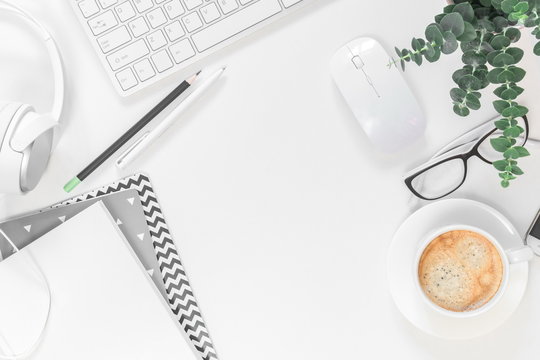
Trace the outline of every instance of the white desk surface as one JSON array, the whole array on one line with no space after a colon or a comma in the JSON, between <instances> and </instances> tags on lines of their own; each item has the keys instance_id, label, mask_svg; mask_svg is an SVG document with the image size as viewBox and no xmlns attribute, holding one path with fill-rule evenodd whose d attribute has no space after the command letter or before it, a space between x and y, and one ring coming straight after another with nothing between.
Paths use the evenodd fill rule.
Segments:
<instances>
[{"instance_id":1,"label":"white desk surface","mask_svg":"<svg viewBox=\"0 0 540 360\"><path fill-rule=\"evenodd\" d=\"M347 41L364 34L375 36L388 48L407 46L412 36L419 36L445 2L432 0L410 1L320 0L316 4L290 16L210 58L207 63L215 66L228 64L227 76L146 154L124 172L113 168L111 160L76 190L83 192L142 169L151 176L221 359L392 359L534 359L539 355L540 302L540 259L532 261L529 286L521 306L506 324L487 336L467 341L451 342L430 337L415 328L397 311L386 287L386 253L393 233L409 212L409 193L400 180L403 173L457 135L494 115L488 92L482 97L484 107L465 120L452 114L448 93L453 70L461 66L459 54L445 57L436 64L409 67L405 75L429 119L425 138L410 149L391 156L375 153L334 86L327 67L333 52ZM61 187L169 91L182 78L181 74L144 93L124 100L115 93L73 14L68 0L18 1L49 26L62 51L68 78L64 135L42 182L34 192L23 197L3 197L4 215L11 215L44 206L67 197ZM523 233L540 205L540 149L531 147L534 156L522 162L527 174L506 190L499 189L496 172L473 159L468 182L455 196L484 201L508 216ZM22 31L2 33L1 40L17 46L3 46L2 52L14 55L2 59L0 97L34 102L39 109L47 109L50 71L40 45ZM523 100L531 109L530 116L534 133L537 121L540 61L529 55L524 61L529 72ZM26 61L7 61L17 54Z\"/></svg>"}]
</instances>

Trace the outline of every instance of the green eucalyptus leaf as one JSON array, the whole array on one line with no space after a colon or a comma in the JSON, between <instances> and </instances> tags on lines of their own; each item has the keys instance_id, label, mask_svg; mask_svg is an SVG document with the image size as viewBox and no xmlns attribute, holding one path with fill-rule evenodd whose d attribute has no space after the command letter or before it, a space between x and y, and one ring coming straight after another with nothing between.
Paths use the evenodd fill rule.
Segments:
<instances>
[{"instance_id":1,"label":"green eucalyptus leaf","mask_svg":"<svg viewBox=\"0 0 540 360\"><path fill-rule=\"evenodd\" d=\"M501 171L505 171L507 165L507 161L505 160L499 160L494 162L493 161L493 165L497 170Z\"/></svg>"},{"instance_id":2,"label":"green eucalyptus leaf","mask_svg":"<svg viewBox=\"0 0 540 360\"><path fill-rule=\"evenodd\" d=\"M515 146L514 149L518 152L520 157L525 157L530 155L529 151L525 148L521 146Z\"/></svg>"},{"instance_id":3,"label":"green eucalyptus leaf","mask_svg":"<svg viewBox=\"0 0 540 360\"><path fill-rule=\"evenodd\" d=\"M515 77L513 72L509 70L503 69L503 70L499 75L497 78L498 83L511 82L515 81Z\"/></svg>"},{"instance_id":4,"label":"green eucalyptus leaf","mask_svg":"<svg viewBox=\"0 0 540 360\"><path fill-rule=\"evenodd\" d=\"M516 12L525 13L529 10L529 6L528 2L524 1L520 1L514 6L513 10Z\"/></svg>"},{"instance_id":5,"label":"green eucalyptus leaf","mask_svg":"<svg viewBox=\"0 0 540 360\"><path fill-rule=\"evenodd\" d=\"M467 22L465 22L464 32L458 37L456 38L462 43L464 43L469 42L476 39L477 37L477 33L474 27L471 23Z\"/></svg>"},{"instance_id":6,"label":"green eucalyptus leaf","mask_svg":"<svg viewBox=\"0 0 540 360\"><path fill-rule=\"evenodd\" d=\"M509 80L513 82L518 82L522 80L526 74L525 70L522 69L522 68L514 66L511 66L507 69L510 70L513 74L513 80Z\"/></svg>"},{"instance_id":7,"label":"green eucalyptus leaf","mask_svg":"<svg viewBox=\"0 0 540 360\"><path fill-rule=\"evenodd\" d=\"M509 47L511 48L507 48L505 52L514 58L514 64L519 62L523 58L524 52L522 49L515 47Z\"/></svg>"},{"instance_id":8,"label":"green eucalyptus leaf","mask_svg":"<svg viewBox=\"0 0 540 360\"><path fill-rule=\"evenodd\" d=\"M434 17L435 24L436 23L438 24L446 14L442 13L443 14L439 14Z\"/></svg>"},{"instance_id":9,"label":"green eucalyptus leaf","mask_svg":"<svg viewBox=\"0 0 540 360\"><path fill-rule=\"evenodd\" d=\"M513 137L513 138L517 137L522 133L523 129L517 126L513 126L504 130L503 135L507 137Z\"/></svg>"},{"instance_id":10,"label":"green eucalyptus leaf","mask_svg":"<svg viewBox=\"0 0 540 360\"><path fill-rule=\"evenodd\" d=\"M453 108L453 111L458 115L464 117L469 115L470 114L470 110L467 107L456 104L455 104Z\"/></svg>"},{"instance_id":11,"label":"green eucalyptus leaf","mask_svg":"<svg viewBox=\"0 0 540 360\"><path fill-rule=\"evenodd\" d=\"M450 91L450 95L453 101L458 102L462 102L465 98L467 94L468 93L464 90L460 88L452 88Z\"/></svg>"},{"instance_id":12,"label":"green eucalyptus leaf","mask_svg":"<svg viewBox=\"0 0 540 360\"><path fill-rule=\"evenodd\" d=\"M506 65L511 65L515 63L515 61L514 57L508 54L503 52L494 57L491 63L491 65L492 65L496 67L502 67Z\"/></svg>"},{"instance_id":13,"label":"green eucalyptus leaf","mask_svg":"<svg viewBox=\"0 0 540 360\"><path fill-rule=\"evenodd\" d=\"M508 88L504 85L497 87L493 92L497 97L502 98L502 93Z\"/></svg>"},{"instance_id":14,"label":"green eucalyptus leaf","mask_svg":"<svg viewBox=\"0 0 540 360\"><path fill-rule=\"evenodd\" d=\"M501 7L502 11L508 14L509 14L514 11L514 6L517 5L518 1L516 0L504 0L503 2L502 0Z\"/></svg>"},{"instance_id":15,"label":"green eucalyptus leaf","mask_svg":"<svg viewBox=\"0 0 540 360\"><path fill-rule=\"evenodd\" d=\"M421 49L422 47L422 46L417 38L413 38L411 42L411 46L413 50L417 51Z\"/></svg>"},{"instance_id":16,"label":"green eucalyptus leaf","mask_svg":"<svg viewBox=\"0 0 540 360\"><path fill-rule=\"evenodd\" d=\"M514 90L510 88L503 90L500 96L503 100L513 100L517 98L519 94Z\"/></svg>"},{"instance_id":17,"label":"green eucalyptus leaf","mask_svg":"<svg viewBox=\"0 0 540 360\"><path fill-rule=\"evenodd\" d=\"M444 39L444 42L441 48L441 52L444 54L450 54L454 52L458 47L459 45L456 37L454 33L449 31L445 31L443 35ZM452 15L455 14L453 13L446 16Z\"/></svg>"},{"instance_id":18,"label":"green eucalyptus leaf","mask_svg":"<svg viewBox=\"0 0 540 360\"><path fill-rule=\"evenodd\" d=\"M486 58L489 64L493 66L493 61L495 57L504 52L501 50L495 50L491 52L489 52L486 56Z\"/></svg>"},{"instance_id":19,"label":"green eucalyptus leaf","mask_svg":"<svg viewBox=\"0 0 540 360\"><path fill-rule=\"evenodd\" d=\"M493 19L493 23L495 27L495 31L498 32L502 32L504 28L508 27L509 24L507 19L506 18L501 16L498 16Z\"/></svg>"},{"instance_id":20,"label":"green eucalyptus leaf","mask_svg":"<svg viewBox=\"0 0 540 360\"><path fill-rule=\"evenodd\" d=\"M464 2L456 5L452 8L451 12L454 12L459 13L464 21L469 23L473 20L475 16L474 11L470 3L468 2Z\"/></svg>"},{"instance_id":21,"label":"green eucalyptus leaf","mask_svg":"<svg viewBox=\"0 0 540 360\"><path fill-rule=\"evenodd\" d=\"M443 9L444 14L448 14L451 13L456 6L457 5L451 4L446 6Z\"/></svg>"},{"instance_id":22,"label":"green eucalyptus leaf","mask_svg":"<svg viewBox=\"0 0 540 360\"><path fill-rule=\"evenodd\" d=\"M471 75L472 73L472 67L468 66L465 67L457 70L452 74L452 78L455 83L458 84L459 79L466 75Z\"/></svg>"},{"instance_id":23,"label":"green eucalyptus leaf","mask_svg":"<svg viewBox=\"0 0 540 360\"><path fill-rule=\"evenodd\" d=\"M501 182L501 186L504 188L508 188L510 184L508 180L502 180Z\"/></svg>"},{"instance_id":24,"label":"green eucalyptus leaf","mask_svg":"<svg viewBox=\"0 0 540 360\"><path fill-rule=\"evenodd\" d=\"M522 14L519 12L513 12L508 15L508 20L512 22L518 22Z\"/></svg>"},{"instance_id":25,"label":"green eucalyptus leaf","mask_svg":"<svg viewBox=\"0 0 540 360\"><path fill-rule=\"evenodd\" d=\"M514 148L510 148L503 152L503 154L504 158L509 159L516 159L520 157L518 151Z\"/></svg>"},{"instance_id":26,"label":"green eucalyptus leaf","mask_svg":"<svg viewBox=\"0 0 540 360\"><path fill-rule=\"evenodd\" d=\"M428 41L440 46L444 43L444 40L443 35L437 24L431 24L427 26L425 33L426 38Z\"/></svg>"},{"instance_id":27,"label":"green eucalyptus leaf","mask_svg":"<svg viewBox=\"0 0 540 360\"><path fill-rule=\"evenodd\" d=\"M479 19L478 17L478 22L477 26L480 28L482 28L489 32L491 32L495 31L495 26L492 21L488 20L490 19L486 17L480 17Z\"/></svg>"},{"instance_id":28,"label":"green eucalyptus leaf","mask_svg":"<svg viewBox=\"0 0 540 360\"><path fill-rule=\"evenodd\" d=\"M507 120L498 120L494 122L495 127L500 130L504 130L508 127L508 123L509 124Z\"/></svg>"},{"instance_id":29,"label":"green eucalyptus leaf","mask_svg":"<svg viewBox=\"0 0 540 360\"><path fill-rule=\"evenodd\" d=\"M458 13L451 13L446 15L441 19L440 24L442 28L445 32L450 32L456 37L462 35L465 29L464 20L462 16Z\"/></svg>"},{"instance_id":30,"label":"green eucalyptus leaf","mask_svg":"<svg viewBox=\"0 0 540 360\"><path fill-rule=\"evenodd\" d=\"M491 0L480 0L480 4L485 7L491 7L492 5L492 4Z\"/></svg>"},{"instance_id":31,"label":"green eucalyptus leaf","mask_svg":"<svg viewBox=\"0 0 540 360\"><path fill-rule=\"evenodd\" d=\"M524 89L520 87L513 83L511 85L510 83L510 88L515 91L517 92L518 96L522 94L524 90Z\"/></svg>"},{"instance_id":32,"label":"green eucalyptus leaf","mask_svg":"<svg viewBox=\"0 0 540 360\"><path fill-rule=\"evenodd\" d=\"M422 63L422 59L423 59L421 54L417 52L413 54L413 60L419 67Z\"/></svg>"},{"instance_id":33,"label":"green eucalyptus leaf","mask_svg":"<svg viewBox=\"0 0 540 360\"><path fill-rule=\"evenodd\" d=\"M435 50L429 41L425 46L425 55L428 56L434 56L436 51Z\"/></svg>"},{"instance_id":34,"label":"green eucalyptus leaf","mask_svg":"<svg viewBox=\"0 0 540 360\"><path fill-rule=\"evenodd\" d=\"M489 139L492 146L496 151L501 152L505 152L509 147L510 149L511 144L509 140L503 137Z\"/></svg>"},{"instance_id":35,"label":"green eucalyptus leaf","mask_svg":"<svg viewBox=\"0 0 540 360\"><path fill-rule=\"evenodd\" d=\"M515 118L517 117L521 117L527 114L528 110L526 107L518 105L514 105L516 106L511 106L503 110L501 114L505 117L511 117Z\"/></svg>"},{"instance_id":36,"label":"green eucalyptus leaf","mask_svg":"<svg viewBox=\"0 0 540 360\"><path fill-rule=\"evenodd\" d=\"M537 42L534 47L533 49L533 53L538 56L540 56L540 42Z\"/></svg>"},{"instance_id":37,"label":"green eucalyptus leaf","mask_svg":"<svg viewBox=\"0 0 540 360\"><path fill-rule=\"evenodd\" d=\"M470 50L465 52L462 56L462 62L465 64L471 65L474 67L480 65L484 65L487 61L485 56L483 54L477 53L473 50Z\"/></svg>"},{"instance_id":38,"label":"green eucalyptus leaf","mask_svg":"<svg viewBox=\"0 0 540 360\"><path fill-rule=\"evenodd\" d=\"M517 166L512 166L511 168L511 172L515 175L523 175L524 173L522 169Z\"/></svg>"},{"instance_id":39,"label":"green eucalyptus leaf","mask_svg":"<svg viewBox=\"0 0 540 360\"><path fill-rule=\"evenodd\" d=\"M498 81L499 75L505 70L501 68L495 68L490 71L489 72L487 77L490 82L494 84L499 83L500 83L499 79Z\"/></svg>"},{"instance_id":40,"label":"green eucalyptus leaf","mask_svg":"<svg viewBox=\"0 0 540 360\"><path fill-rule=\"evenodd\" d=\"M472 75L463 75L458 81L458 86L463 89L467 91L475 90L479 90L481 88L482 84L480 80L474 76Z\"/></svg>"},{"instance_id":41,"label":"green eucalyptus leaf","mask_svg":"<svg viewBox=\"0 0 540 360\"><path fill-rule=\"evenodd\" d=\"M433 48L434 51L432 55L431 55L427 53L424 55L425 59L429 62L433 62L438 61L441 55L441 50L438 48Z\"/></svg>"},{"instance_id":42,"label":"green eucalyptus leaf","mask_svg":"<svg viewBox=\"0 0 540 360\"><path fill-rule=\"evenodd\" d=\"M511 42L515 42L519 40L521 36L521 33L519 29L517 28L511 27L513 28L507 28L505 32L504 33L505 36L509 38Z\"/></svg>"},{"instance_id":43,"label":"green eucalyptus leaf","mask_svg":"<svg viewBox=\"0 0 540 360\"><path fill-rule=\"evenodd\" d=\"M496 50L500 50L510 45L511 42L509 38L503 35L497 35L490 41L490 45Z\"/></svg>"},{"instance_id":44,"label":"green eucalyptus leaf","mask_svg":"<svg viewBox=\"0 0 540 360\"><path fill-rule=\"evenodd\" d=\"M472 110L478 110L481 106L480 100L475 96L471 93L469 94L467 94L465 98L465 103L469 109L470 108Z\"/></svg>"},{"instance_id":45,"label":"green eucalyptus leaf","mask_svg":"<svg viewBox=\"0 0 540 360\"><path fill-rule=\"evenodd\" d=\"M510 107L510 105L507 101L501 100L495 100L494 102L493 100L493 105L496 111L501 114L506 108Z\"/></svg>"}]
</instances>

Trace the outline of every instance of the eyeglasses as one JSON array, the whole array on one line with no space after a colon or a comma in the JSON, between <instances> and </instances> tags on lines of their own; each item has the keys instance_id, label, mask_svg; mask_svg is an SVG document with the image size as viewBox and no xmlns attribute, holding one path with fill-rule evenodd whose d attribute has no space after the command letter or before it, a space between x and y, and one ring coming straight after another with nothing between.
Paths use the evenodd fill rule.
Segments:
<instances>
[{"instance_id":1,"label":"eyeglasses","mask_svg":"<svg viewBox=\"0 0 540 360\"><path fill-rule=\"evenodd\" d=\"M454 140L437 152L429 161L407 173L404 180L406 185L413 194L424 200L436 200L444 197L456 191L466 180L468 168L467 164L470 157L477 157L489 165L501 158L501 154L493 149L489 140L501 136L502 131L493 127L493 120L490 120ZM529 137L529 127L528 120L526 116L518 119L518 125L525 130L518 140L520 146L525 145Z\"/></svg>"}]
</instances>

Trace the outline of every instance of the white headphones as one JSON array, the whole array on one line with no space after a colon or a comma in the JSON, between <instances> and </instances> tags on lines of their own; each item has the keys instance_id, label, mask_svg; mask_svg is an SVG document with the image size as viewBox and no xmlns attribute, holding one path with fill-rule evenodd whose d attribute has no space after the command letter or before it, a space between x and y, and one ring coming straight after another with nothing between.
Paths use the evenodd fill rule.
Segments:
<instances>
[{"instance_id":1,"label":"white headphones","mask_svg":"<svg viewBox=\"0 0 540 360\"><path fill-rule=\"evenodd\" d=\"M18 15L28 22L35 31L42 37L48 51L53 70L55 86L53 104L50 113L38 114L31 105L7 101L5 102L0 101L0 193L22 193L33 190L37 185L47 166L50 156L59 136L59 121L62 110L64 98L64 78L62 62L58 49L51 35L37 20L24 10L4 0L0 0L0 10L9 11Z\"/></svg>"}]
</instances>

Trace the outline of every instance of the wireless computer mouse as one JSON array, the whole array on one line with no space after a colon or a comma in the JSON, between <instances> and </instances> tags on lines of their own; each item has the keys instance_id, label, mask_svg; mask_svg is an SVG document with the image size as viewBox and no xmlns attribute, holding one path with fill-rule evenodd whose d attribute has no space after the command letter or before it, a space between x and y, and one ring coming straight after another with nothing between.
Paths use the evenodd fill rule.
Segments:
<instances>
[{"instance_id":1,"label":"wireless computer mouse","mask_svg":"<svg viewBox=\"0 0 540 360\"><path fill-rule=\"evenodd\" d=\"M375 146L381 150L387 152L397 151L413 142L423 134L426 122L421 109L415 97L409 88L397 66L388 66L392 58L375 39L365 37L361 37L350 42L338 50L331 60L331 71L336 84L364 131Z\"/></svg>"}]
</instances>

